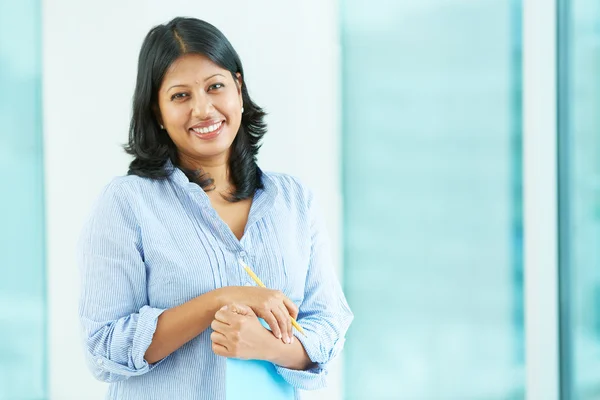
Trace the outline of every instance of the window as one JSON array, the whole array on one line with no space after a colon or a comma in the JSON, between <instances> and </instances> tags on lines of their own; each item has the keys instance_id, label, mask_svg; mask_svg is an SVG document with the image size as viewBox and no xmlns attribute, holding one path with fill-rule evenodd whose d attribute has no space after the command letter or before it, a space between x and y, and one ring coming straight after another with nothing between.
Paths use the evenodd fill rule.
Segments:
<instances>
[{"instance_id":1,"label":"window","mask_svg":"<svg viewBox=\"0 0 600 400\"><path fill-rule=\"evenodd\" d=\"M563 399L589 400L600 398L600 133L600 3L594 0L565 0L560 3L558 62L559 68L559 191L561 311L561 390Z\"/></svg>"},{"instance_id":2,"label":"window","mask_svg":"<svg viewBox=\"0 0 600 400\"><path fill-rule=\"evenodd\" d=\"M344 251L345 290L356 317L349 332L345 355L345 399L524 399L524 370L521 143L521 3L516 1L423 1L345 0L342 5L343 127Z\"/></svg>"},{"instance_id":3,"label":"window","mask_svg":"<svg viewBox=\"0 0 600 400\"><path fill-rule=\"evenodd\" d=\"M41 60L40 5L38 1L26 1L18 2L0 1L0 118L2 122L0 138L0 179L2 186L0 201L0 291L0 392L0 400L29 400L46 398L45 362L46 358L46 316L45 303L44 224L41 89Z\"/></svg>"}]
</instances>

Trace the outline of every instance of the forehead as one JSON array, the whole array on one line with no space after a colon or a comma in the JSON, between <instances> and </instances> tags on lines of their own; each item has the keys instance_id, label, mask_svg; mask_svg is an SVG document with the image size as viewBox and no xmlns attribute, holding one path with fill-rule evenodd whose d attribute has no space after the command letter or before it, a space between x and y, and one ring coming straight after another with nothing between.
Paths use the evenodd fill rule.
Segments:
<instances>
[{"instance_id":1,"label":"forehead","mask_svg":"<svg viewBox=\"0 0 600 400\"><path fill-rule=\"evenodd\" d=\"M175 60L167 70L163 79L163 86L167 86L167 83L172 84L174 83L183 84L203 83L205 79L218 73L227 76L231 74L226 69L222 68L205 56L200 54L186 54Z\"/></svg>"}]
</instances>

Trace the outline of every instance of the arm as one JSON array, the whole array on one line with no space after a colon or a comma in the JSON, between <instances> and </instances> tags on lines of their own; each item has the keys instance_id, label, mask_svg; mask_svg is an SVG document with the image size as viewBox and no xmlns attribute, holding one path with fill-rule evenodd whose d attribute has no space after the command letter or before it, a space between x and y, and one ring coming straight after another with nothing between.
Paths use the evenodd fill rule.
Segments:
<instances>
[{"instance_id":1,"label":"arm","mask_svg":"<svg viewBox=\"0 0 600 400\"><path fill-rule=\"evenodd\" d=\"M81 235L78 247L78 262L81 278L81 290L79 308L79 313L84 339L88 364L92 372L97 379L108 382L120 381L132 376L144 374L153 368L143 357L152 340L159 316L166 310L149 307L147 303L146 282L146 274L138 224L132 209L118 184L113 183L108 186L100 197Z\"/></svg>"},{"instance_id":2,"label":"arm","mask_svg":"<svg viewBox=\"0 0 600 400\"><path fill-rule=\"evenodd\" d=\"M165 311L159 316L157 326L150 345L146 351L145 358L147 362L154 363L166 357L192 339L207 329L215 317L215 313L224 305L239 301L246 302L263 314L271 313L272 323L279 329L278 321L273 317L269 307L276 307L268 305L269 300L277 305L282 302L277 291L254 287L239 287L232 286L221 288L208 292L181 305ZM269 340L282 344L282 341L269 332ZM265 304L263 309L258 305Z\"/></svg>"},{"instance_id":3,"label":"arm","mask_svg":"<svg viewBox=\"0 0 600 400\"><path fill-rule=\"evenodd\" d=\"M268 355L264 358L274 364L291 370L302 371L312 369L317 367L317 365L311 361L302 344L300 341L294 339L290 345L283 344L280 340L270 340L268 346Z\"/></svg>"},{"instance_id":4,"label":"arm","mask_svg":"<svg viewBox=\"0 0 600 400\"><path fill-rule=\"evenodd\" d=\"M85 344L87 362L96 379L108 382L118 381L146 373L155 367L157 362L167 356L206 329L212 320L215 312L221 307L228 295L225 290L217 290L198 297L180 306L167 310L148 307L146 287L146 272L139 228L135 215L120 187L115 183L105 189L81 235L78 247L78 261L82 280L79 311Z\"/></svg>"},{"instance_id":5,"label":"arm","mask_svg":"<svg viewBox=\"0 0 600 400\"><path fill-rule=\"evenodd\" d=\"M82 286L79 314L84 336L88 365L97 379L108 382L118 381L146 373L152 369L163 359L205 330L210 324L216 312L222 305L241 300L250 305L275 327L274 334L281 332L278 321L285 321L285 315L281 310L286 299L275 291L252 287L228 287L214 290L168 310L149 307L146 289L146 271L139 227L135 214L121 188L118 184L112 184L105 189L81 235L78 247L78 262L81 272Z\"/></svg>"},{"instance_id":6,"label":"arm","mask_svg":"<svg viewBox=\"0 0 600 400\"><path fill-rule=\"evenodd\" d=\"M232 304L218 311L211 326L214 331L211 335L213 350L217 355L234 358L267 360L275 364L277 370L289 384L300 389L309 390L318 389L326 386L327 364L341 351L344 341L344 336L353 318L331 265L328 246L317 212L311 207L311 233L312 241L311 256L305 286L305 298L300 307L298 321L306 333L306 338L294 330L297 339L290 344L285 344L275 339L262 325L250 308L241 304Z\"/></svg>"},{"instance_id":7,"label":"arm","mask_svg":"<svg viewBox=\"0 0 600 400\"><path fill-rule=\"evenodd\" d=\"M241 304L231 304L223 307L215 314L215 318L211 325L213 331L211 338L213 345L213 351L218 355L230 358L265 360L294 370L305 370L313 367L312 363L302 345L299 341L292 339L291 343L287 344L273 336L261 323L251 308Z\"/></svg>"},{"instance_id":8,"label":"arm","mask_svg":"<svg viewBox=\"0 0 600 400\"><path fill-rule=\"evenodd\" d=\"M217 289L195 298L181 305L165 311L159 316L156 329L153 336L152 341L145 353L145 360L150 364L155 363L163 359L197 336L208 328L214 318L215 313L223 304L219 289Z\"/></svg>"},{"instance_id":9,"label":"arm","mask_svg":"<svg viewBox=\"0 0 600 400\"><path fill-rule=\"evenodd\" d=\"M302 370L310 368L312 363L301 344L296 339L287 344L272 335L270 331L263 326L254 312L250 307L240 304L231 304L223 307L215 314L215 318L211 325L213 331L211 338L215 354L225 357L247 360L263 360L283 365L290 369Z\"/></svg>"},{"instance_id":10,"label":"arm","mask_svg":"<svg viewBox=\"0 0 600 400\"><path fill-rule=\"evenodd\" d=\"M307 202L308 215L311 226L311 253L305 285L305 297L299 309L298 322L304 329L306 337L295 331L296 336L312 363L312 367L303 371L297 371L280 362L275 362L277 370L287 382L301 389L309 390L318 389L326 386L325 377L327 373L327 366L342 350L346 332L354 316L348 305L332 265L328 240L322 217L311 193L309 191Z\"/></svg>"}]
</instances>

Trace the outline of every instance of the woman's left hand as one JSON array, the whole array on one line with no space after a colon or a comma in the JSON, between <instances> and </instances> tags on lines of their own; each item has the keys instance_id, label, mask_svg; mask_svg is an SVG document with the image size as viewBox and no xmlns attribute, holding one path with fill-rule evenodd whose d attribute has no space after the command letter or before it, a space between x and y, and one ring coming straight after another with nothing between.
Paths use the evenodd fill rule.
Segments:
<instances>
[{"instance_id":1,"label":"woman's left hand","mask_svg":"<svg viewBox=\"0 0 600 400\"><path fill-rule=\"evenodd\" d=\"M274 337L260 322L251 308L243 305L233 304L222 308L215 314L215 318L211 325L214 332L210 336L212 343L212 348L214 353L221 356L230 358L268 360L268 351L272 344Z\"/></svg>"}]
</instances>

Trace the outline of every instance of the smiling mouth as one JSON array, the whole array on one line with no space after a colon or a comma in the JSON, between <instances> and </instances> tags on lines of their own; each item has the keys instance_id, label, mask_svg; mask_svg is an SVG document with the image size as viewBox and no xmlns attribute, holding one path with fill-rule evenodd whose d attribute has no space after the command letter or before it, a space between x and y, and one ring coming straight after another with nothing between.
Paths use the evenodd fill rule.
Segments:
<instances>
[{"instance_id":1,"label":"smiling mouth","mask_svg":"<svg viewBox=\"0 0 600 400\"><path fill-rule=\"evenodd\" d=\"M223 123L223 121L219 121L221 122L206 127L198 128L190 128L194 133L199 134L206 134L211 133L218 130L221 126Z\"/></svg>"},{"instance_id":2,"label":"smiling mouth","mask_svg":"<svg viewBox=\"0 0 600 400\"><path fill-rule=\"evenodd\" d=\"M224 124L224 120L209 126L198 128L191 128L189 129L195 136L206 140L211 139L219 135L222 130Z\"/></svg>"}]
</instances>

